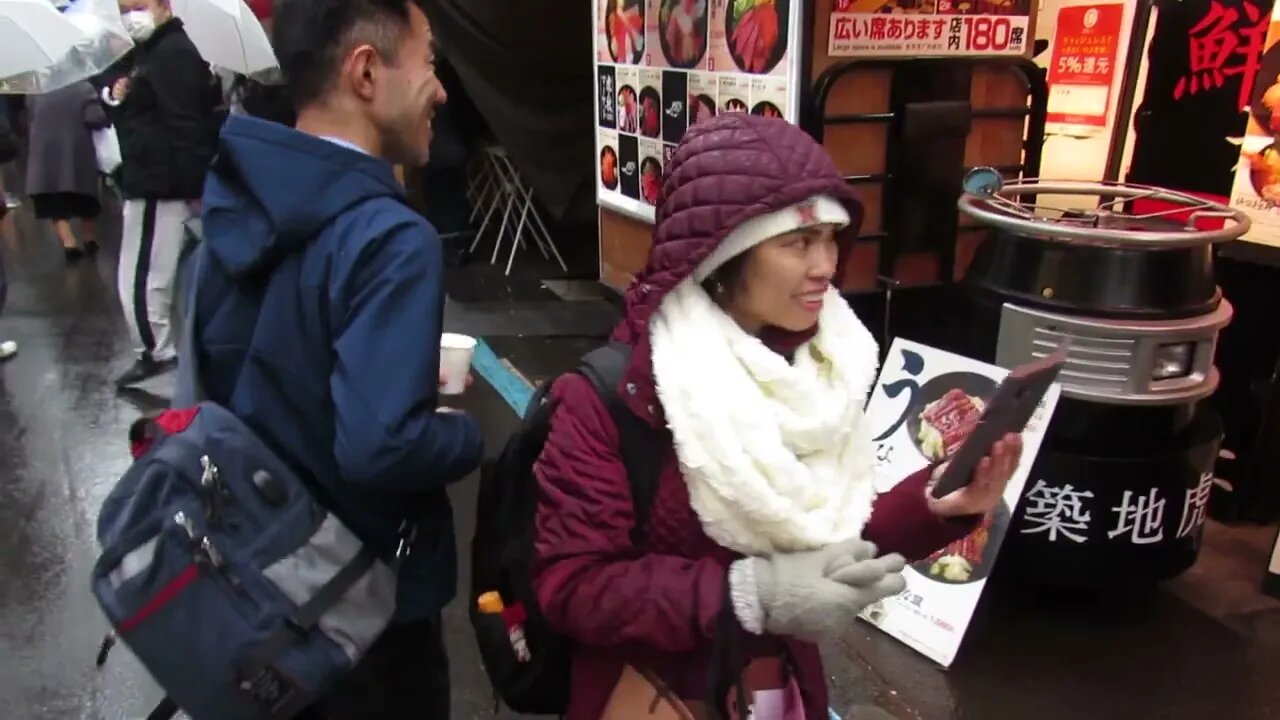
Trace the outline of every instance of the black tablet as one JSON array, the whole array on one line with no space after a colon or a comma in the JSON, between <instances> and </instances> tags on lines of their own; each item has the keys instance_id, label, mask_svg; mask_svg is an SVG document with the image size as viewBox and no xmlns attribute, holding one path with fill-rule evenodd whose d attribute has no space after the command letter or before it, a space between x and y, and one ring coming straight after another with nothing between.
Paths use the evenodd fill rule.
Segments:
<instances>
[{"instance_id":1,"label":"black tablet","mask_svg":"<svg viewBox=\"0 0 1280 720\"><path fill-rule=\"evenodd\" d=\"M1044 396L1057 377L1067 357L1067 347L1065 343L1052 354L1013 369L988 400L977 425L949 459L949 463L932 490L933 497L941 498L969 484L977 465L990 451L993 445L1007 434L1021 432L1030 420Z\"/></svg>"}]
</instances>

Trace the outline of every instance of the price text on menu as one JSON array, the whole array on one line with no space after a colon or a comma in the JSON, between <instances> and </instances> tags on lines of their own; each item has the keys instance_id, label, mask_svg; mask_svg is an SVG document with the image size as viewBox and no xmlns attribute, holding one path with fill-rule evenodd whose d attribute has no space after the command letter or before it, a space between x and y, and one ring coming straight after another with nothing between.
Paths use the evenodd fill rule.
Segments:
<instances>
[{"instance_id":1,"label":"price text on menu","mask_svg":"<svg viewBox=\"0 0 1280 720\"><path fill-rule=\"evenodd\" d=\"M833 0L828 49L832 57L1022 55L1028 51L1031 0L848 0Z\"/></svg>"}]
</instances>

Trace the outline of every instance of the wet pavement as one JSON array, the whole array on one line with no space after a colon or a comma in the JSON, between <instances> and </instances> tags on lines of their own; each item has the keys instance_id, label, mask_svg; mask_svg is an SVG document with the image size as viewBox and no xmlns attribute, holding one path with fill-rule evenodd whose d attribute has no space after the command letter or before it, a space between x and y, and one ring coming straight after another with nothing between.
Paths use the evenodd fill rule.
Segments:
<instances>
[{"instance_id":1,"label":"wet pavement","mask_svg":"<svg viewBox=\"0 0 1280 720\"><path fill-rule=\"evenodd\" d=\"M8 705L7 717L60 718L124 717L121 709L137 705L148 690L135 663L123 656L103 673L95 671L92 659L105 627L88 587L89 571L95 555L94 522L100 502L128 463L127 448L122 447L123 430L140 410L116 397L108 379L128 355L127 335L114 293L114 267L108 254L72 267L65 266L59 246L49 230L30 220L24 208L0 228L10 279L9 300L0 324L0 336L18 341L19 354L0 368L0 525L6 532L0 534L0 657L5 657L5 672L0 673L0 696ZM109 223L99 229L105 237L113 234Z\"/></svg>"},{"instance_id":2,"label":"wet pavement","mask_svg":"<svg viewBox=\"0 0 1280 720\"><path fill-rule=\"evenodd\" d=\"M88 589L88 575L97 550L94 524L101 501L128 464L127 427L139 414L163 407L168 389L163 379L128 397L115 394L111 381L132 359L114 288L119 209L109 201L96 233L104 248L100 256L67 267L52 233L21 210L0 231L11 286L8 305L0 319L0 339L13 338L21 346L17 357L0 366L0 529L0 698L6 705L0 717L38 720L142 718L160 693L124 648L118 648L102 671L92 662L106 625ZM1102 603L1036 596L996 583L953 670L944 672L885 636L863 626L826 649L834 708L850 720L878 717L991 720L1239 719L1280 718L1280 684L1272 679L1280 657L1280 602L1258 595L1256 585L1272 531L1214 527L1200 565L1166 589L1149 596ZM501 364L531 384L552 377L601 340L616 316L609 305L591 293L535 281L527 271L510 280L482 265L450 272L447 326L482 336ZM445 611L456 719L495 717L493 700L473 646L463 607L457 601ZM494 453L516 422L510 390L479 381L459 405L476 415ZM475 508L475 477L453 487L463 574Z\"/></svg>"}]
</instances>

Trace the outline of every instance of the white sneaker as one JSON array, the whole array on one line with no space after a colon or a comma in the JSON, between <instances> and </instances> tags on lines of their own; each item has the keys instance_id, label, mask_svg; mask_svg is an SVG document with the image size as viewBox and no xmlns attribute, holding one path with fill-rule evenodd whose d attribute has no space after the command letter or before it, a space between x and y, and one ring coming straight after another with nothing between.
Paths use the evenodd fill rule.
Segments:
<instances>
[{"instance_id":1,"label":"white sneaker","mask_svg":"<svg viewBox=\"0 0 1280 720\"><path fill-rule=\"evenodd\" d=\"M0 342L0 360L6 360L12 357L17 353L18 347L16 342L10 340L6 341Z\"/></svg>"},{"instance_id":2,"label":"white sneaker","mask_svg":"<svg viewBox=\"0 0 1280 720\"><path fill-rule=\"evenodd\" d=\"M8 196L6 200L6 208L12 210L17 209L21 207L21 202L14 196Z\"/></svg>"}]
</instances>

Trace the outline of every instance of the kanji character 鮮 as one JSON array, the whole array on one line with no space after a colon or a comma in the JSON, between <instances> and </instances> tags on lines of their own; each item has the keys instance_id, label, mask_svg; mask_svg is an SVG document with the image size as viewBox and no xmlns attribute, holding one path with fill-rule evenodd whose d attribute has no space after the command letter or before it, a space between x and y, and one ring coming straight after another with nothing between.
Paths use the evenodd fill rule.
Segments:
<instances>
[{"instance_id":1,"label":"kanji character \u9bae","mask_svg":"<svg viewBox=\"0 0 1280 720\"><path fill-rule=\"evenodd\" d=\"M1270 17L1248 0L1237 5L1229 6L1214 0L1204 18L1189 30L1189 60L1188 75L1177 82L1174 89L1174 99L1180 99L1185 95L1222 87L1229 76L1241 75L1240 106L1247 105L1261 61L1261 57Z\"/></svg>"}]
</instances>

